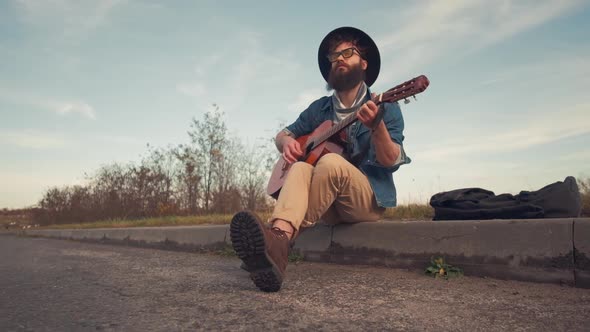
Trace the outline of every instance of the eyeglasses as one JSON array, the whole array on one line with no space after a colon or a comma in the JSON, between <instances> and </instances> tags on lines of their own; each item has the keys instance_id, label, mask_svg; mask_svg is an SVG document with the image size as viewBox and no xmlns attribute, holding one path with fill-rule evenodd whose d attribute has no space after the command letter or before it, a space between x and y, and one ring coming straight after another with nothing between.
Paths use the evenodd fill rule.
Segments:
<instances>
[{"instance_id":1,"label":"eyeglasses","mask_svg":"<svg viewBox=\"0 0 590 332\"><path fill-rule=\"evenodd\" d=\"M334 62L342 55L343 58L349 58L353 55L355 51L360 57L360 55L359 51L355 48L354 47L350 47L345 49L338 52L332 52L327 55L327 57L330 62Z\"/></svg>"}]
</instances>

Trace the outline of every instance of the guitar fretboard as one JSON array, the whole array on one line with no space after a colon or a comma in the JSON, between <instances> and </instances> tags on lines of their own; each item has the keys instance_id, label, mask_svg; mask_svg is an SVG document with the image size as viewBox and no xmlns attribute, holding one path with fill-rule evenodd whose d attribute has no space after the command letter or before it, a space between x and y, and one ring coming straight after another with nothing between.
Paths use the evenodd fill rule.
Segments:
<instances>
[{"instance_id":1,"label":"guitar fretboard","mask_svg":"<svg viewBox=\"0 0 590 332\"><path fill-rule=\"evenodd\" d=\"M395 102L415 95L424 91L429 86L429 81L424 74L415 78L405 82L381 94L375 96L372 100L377 106L386 102ZM316 147L352 124L357 121L357 114L359 110L357 110L349 115L338 123L325 132L313 138L308 144L305 149L305 151L311 151ZM384 111L380 107L379 112Z\"/></svg>"}]
</instances>

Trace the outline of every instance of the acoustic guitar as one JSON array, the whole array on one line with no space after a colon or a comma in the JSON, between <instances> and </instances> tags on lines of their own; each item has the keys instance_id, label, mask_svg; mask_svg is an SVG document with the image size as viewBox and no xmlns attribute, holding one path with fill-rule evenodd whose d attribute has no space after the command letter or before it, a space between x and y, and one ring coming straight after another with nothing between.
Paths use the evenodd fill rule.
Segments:
<instances>
[{"instance_id":1,"label":"acoustic guitar","mask_svg":"<svg viewBox=\"0 0 590 332\"><path fill-rule=\"evenodd\" d=\"M332 120L326 120L311 133L306 135L295 138L302 148L303 154L298 161L303 161L314 166L322 156L328 153L335 153L342 154L343 148L340 142L344 129L351 125L357 121L357 110L349 115L338 123L334 124ZM383 103L390 102L396 102L403 99L409 104L408 98L425 91L429 84L429 80L426 76L422 75L396 86L393 88L372 98L372 101L378 106ZM267 188L267 193L277 199L289 171L291 165L281 156L274 167ZM377 115L377 119L381 119L381 115ZM382 112L382 106L379 111Z\"/></svg>"}]
</instances>

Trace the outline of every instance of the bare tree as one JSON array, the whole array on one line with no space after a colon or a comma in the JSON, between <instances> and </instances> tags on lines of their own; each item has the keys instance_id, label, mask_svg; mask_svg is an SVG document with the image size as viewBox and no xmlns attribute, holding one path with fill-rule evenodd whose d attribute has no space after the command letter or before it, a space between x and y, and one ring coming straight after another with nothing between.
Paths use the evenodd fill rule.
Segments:
<instances>
[{"instance_id":1,"label":"bare tree","mask_svg":"<svg viewBox=\"0 0 590 332\"><path fill-rule=\"evenodd\" d=\"M213 196L213 211L217 213L233 213L241 208L241 200L238 179L239 173L243 167L242 164L243 146L236 138L226 139L223 150L219 151L216 156L215 173L217 186Z\"/></svg>"},{"instance_id":2,"label":"bare tree","mask_svg":"<svg viewBox=\"0 0 590 332\"><path fill-rule=\"evenodd\" d=\"M223 113L219 112L219 107L213 103L213 110L205 113L203 121L193 120L190 131L188 133L192 143L195 147L195 150L200 152L200 156L199 160L202 161L204 194L203 198L204 202L204 208L205 212L209 212L212 195L215 184L216 176L215 171L223 155L223 150L226 146L226 126L223 120Z\"/></svg>"},{"instance_id":3,"label":"bare tree","mask_svg":"<svg viewBox=\"0 0 590 332\"><path fill-rule=\"evenodd\" d=\"M199 161L200 157L200 153L190 146L181 145L173 152L179 163L179 169L176 174L177 186L177 199L182 207L190 214L194 214L198 212L199 208L199 202L201 199L201 192L202 166Z\"/></svg>"},{"instance_id":4,"label":"bare tree","mask_svg":"<svg viewBox=\"0 0 590 332\"><path fill-rule=\"evenodd\" d=\"M268 154L264 145L259 145L248 148L245 153L241 156L240 185L242 193L242 197L243 207L250 210L257 210L266 208L266 195L265 188L267 179L266 164L268 158Z\"/></svg>"}]
</instances>

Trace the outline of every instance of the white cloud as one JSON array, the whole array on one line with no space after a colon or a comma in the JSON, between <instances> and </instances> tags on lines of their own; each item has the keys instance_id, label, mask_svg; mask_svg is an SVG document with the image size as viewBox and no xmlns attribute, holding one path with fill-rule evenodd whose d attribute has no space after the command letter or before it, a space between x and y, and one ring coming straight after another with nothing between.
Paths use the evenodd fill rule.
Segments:
<instances>
[{"instance_id":1,"label":"white cloud","mask_svg":"<svg viewBox=\"0 0 590 332\"><path fill-rule=\"evenodd\" d=\"M115 135L109 134L111 135L98 135L94 136L95 140L101 143L116 144L117 146L126 145L145 146L146 140L143 138L134 137L130 136Z\"/></svg>"},{"instance_id":2,"label":"white cloud","mask_svg":"<svg viewBox=\"0 0 590 332\"><path fill-rule=\"evenodd\" d=\"M85 117L93 120L97 118L93 107L88 104L84 102L76 101L43 101L38 103L39 106L43 108L48 109L60 115L66 115L72 113L79 113Z\"/></svg>"},{"instance_id":3,"label":"white cloud","mask_svg":"<svg viewBox=\"0 0 590 332\"><path fill-rule=\"evenodd\" d=\"M579 50L578 52L565 54L553 54L549 53L544 56L544 61L538 62L524 63L494 72L491 77L480 83L480 85L492 85L512 81L519 80L523 82L537 79L546 80L548 85L564 86L563 82L575 83L585 87L590 80L590 51L586 50Z\"/></svg>"},{"instance_id":4,"label":"white cloud","mask_svg":"<svg viewBox=\"0 0 590 332\"><path fill-rule=\"evenodd\" d=\"M23 20L29 24L41 27L44 29L55 29L64 37L80 37L97 28L107 23L108 17L118 5L127 1L125 0L108 0L88 1L66 0L14 0L20 10Z\"/></svg>"},{"instance_id":5,"label":"white cloud","mask_svg":"<svg viewBox=\"0 0 590 332\"><path fill-rule=\"evenodd\" d=\"M264 43L265 35L247 27L236 27L237 34L231 36L222 48L214 53L201 55L194 66L195 77L176 84L176 90L182 94L198 98L210 94L211 100L201 102L205 106L213 100L222 100L224 111L230 113L242 106L248 101L254 92L257 97L262 89L274 88L292 81L296 77L301 65L295 59L294 52L272 49ZM202 81L208 77L206 86Z\"/></svg>"},{"instance_id":6,"label":"white cloud","mask_svg":"<svg viewBox=\"0 0 590 332\"><path fill-rule=\"evenodd\" d=\"M215 67L220 60L221 58L222 57L218 54L211 54L206 56L199 60L199 63L195 64L194 71L198 76L202 76L208 72L210 68L215 68Z\"/></svg>"},{"instance_id":7,"label":"white cloud","mask_svg":"<svg viewBox=\"0 0 590 332\"><path fill-rule=\"evenodd\" d=\"M69 143L63 136L59 135L31 130L18 131L8 130L3 130L0 134L0 144L16 146L21 148L42 149L53 149L66 147Z\"/></svg>"},{"instance_id":8,"label":"white cloud","mask_svg":"<svg viewBox=\"0 0 590 332\"><path fill-rule=\"evenodd\" d=\"M585 149L577 151L575 153L571 153L562 155L557 157L558 160L564 162L572 163L573 162L580 162L587 163L590 159L590 149Z\"/></svg>"},{"instance_id":9,"label":"white cloud","mask_svg":"<svg viewBox=\"0 0 590 332\"><path fill-rule=\"evenodd\" d=\"M0 145L6 145L24 148L39 149L77 148L81 146L80 139L86 140L85 145L90 141L99 144L104 144L120 146L145 146L146 142L145 139L136 137L110 134L98 134L86 133L81 137L74 138L66 136L62 133L54 133L41 130L30 129L18 130L9 130L5 129L0 132Z\"/></svg>"},{"instance_id":10,"label":"white cloud","mask_svg":"<svg viewBox=\"0 0 590 332\"><path fill-rule=\"evenodd\" d=\"M561 110L559 114L560 121L556 121L555 114L551 111L543 113L539 110L522 114L522 121L514 121L520 124L507 131L501 132L499 128L486 128L487 136L485 140L477 139L470 140L468 134L455 133L455 137L461 137L461 139L437 142L435 148L415 151L416 158L425 161L441 161L446 160L450 157L463 156L472 154L509 152L516 151L576 136L590 133L590 129L588 125L590 118L590 103L575 105L568 109Z\"/></svg>"},{"instance_id":11,"label":"white cloud","mask_svg":"<svg viewBox=\"0 0 590 332\"><path fill-rule=\"evenodd\" d=\"M309 89L311 90L306 90L298 94L294 101L286 106L289 111L295 113L299 113L305 110L313 101L317 100L320 96L327 95L326 90L316 89Z\"/></svg>"},{"instance_id":12,"label":"white cloud","mask_svg":"<svg viewBox=\"0 0 590 332\"><path fill-rule=\"evenodd\" d=\"M386 68L381 77L388 81L400 76L404 77L416 73L417 70L443 56L451 56L458 57L499 42L552 20L574 10L584 2L579 0L565 1L539 0L519 1L473 1L469 0L443 1L419 1L397 14L398 18L392 34L376 36L376 41L382 50L382 54L391 54L391 58L395 60L395 68ZM378 12L377 17L386 14Z\"/></svg>"},{"instance_id":13,"label":"white cloud","mask_svg":"<svg viewBox=\"0 0 590 332\"><path fill-rule=\"evenodd\" d=\"M8 89L0 87L0 99L18 105L30 106L50 111L60 115L66 115L74 113L77 113L89 119L94 120L96 119L96 113L94 108L86 102L79 100L75 100L73 99L67 100L56 98L49 98L36 96L30 93Z\"/></svg>"},{"instance_id":14,"label":"white cloud","mask_svg":"<svg viewBox=\"0 0 590 332\"><path fill-rule=\"evenodd\" d=\"M479 12L482 17L486 17L485 11L489 15L491 10L492 15L488 16L488 20L476 27L478 36L483 38L477 43L479 47L498 42L517 34L543 24L577 8L584 2L575 0L569 1L550 0L546 1L533 0L531 1L504 1L502 5L494 12L495 7L489 2L482 2L482 6Z\"/></svg>"},{"instance_id":15,"label":"white cloud","mask_svg":"<svg viewBox=\"0 0 590 332\"><path fill-rule=\"evenodd\" d=\"M193 97L199 98L205 96L207 91L205 86L203 83L197 82L193 82L195 83L183 83L177 84L176 90L181 93L188 96Z\"/></svg>"}]
</instances>

